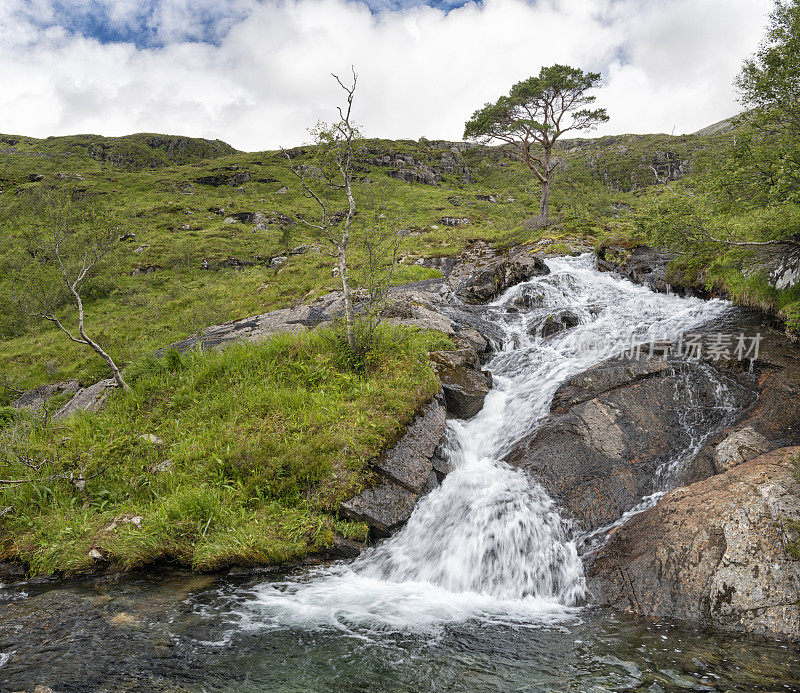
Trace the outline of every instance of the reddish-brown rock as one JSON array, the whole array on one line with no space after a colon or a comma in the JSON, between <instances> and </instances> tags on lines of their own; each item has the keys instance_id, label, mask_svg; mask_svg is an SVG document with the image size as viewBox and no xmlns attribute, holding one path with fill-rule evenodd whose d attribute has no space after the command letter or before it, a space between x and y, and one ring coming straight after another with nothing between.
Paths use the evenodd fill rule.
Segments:
<instances>
[{"instance_id":1,"label":"reddish-brown rock","mask_svg":"<svg viewBox=\"0 0 800 693\"><path fill-rule=\"evenodd\" d=\"M657 620L689 621L725 630L800 641L800 562L790 546L798 537L790 523L800 520L800 485L796 477L796 460L800 447L786 447L743 462L723 473L666 494L655 507L638 515L610 533L607 543L591 556L587 564L588 586L598 602Z\"/></svg>"}]
</instances>

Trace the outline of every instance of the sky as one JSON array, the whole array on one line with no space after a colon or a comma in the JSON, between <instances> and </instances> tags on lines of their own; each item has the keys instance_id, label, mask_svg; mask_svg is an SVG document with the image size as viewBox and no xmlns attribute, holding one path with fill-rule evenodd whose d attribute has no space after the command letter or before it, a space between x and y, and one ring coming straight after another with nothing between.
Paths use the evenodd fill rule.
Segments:
<instances>
[{"instance_id":1,"label":"sky","mask_svg":"<svg viewBox=\"0 0 800 693\"><path fill-rule=\"evenodd\" d=\"M741 111L732 82L746 57L759 46L772 0L484 0L478 3L453 0L0 0L0 132L38 137L82 133L113 135L153 132L221 139L248 152L308 142L308 129L318 121L333 121L342 94L330 73L347 75L352 64L360 76L353 114L368 137L461 140L464 123L477 108L507 92L514 83L538 72L543 65L562 63L602 73L604 85L596 93L598 106L606 106L611 120L591 134L692 132Z\"/></svg>"}]
</instances>

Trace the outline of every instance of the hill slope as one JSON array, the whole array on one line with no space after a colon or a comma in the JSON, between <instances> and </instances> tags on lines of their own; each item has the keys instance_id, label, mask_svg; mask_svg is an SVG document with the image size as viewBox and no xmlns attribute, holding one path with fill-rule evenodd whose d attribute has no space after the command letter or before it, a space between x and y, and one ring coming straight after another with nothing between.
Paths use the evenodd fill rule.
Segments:
<instances>
[{"instance_id":1,"label":"hill slope","mask_svg":"<svg viewBox=\"0 0 800 693\"><path fill-rule=\"evenodd\" d=\"M20 229L11 229L25 191L70 186L82 197L93 199L110 213L119 232L119 258L112 270L97 278L87 306L87 325L116 357L125 362L197 331L202 327L306 300L337 287L330 258L298 219L315 214L280 152L241 153L222 142L163 135L140 134L117 138L82 135L41 139L0 135L0 290L19 244ZM405 233L396 283L436 276L437 272L420 264L426 257L452 255L479 238L495 243L551 242L554 252L565 252L564 239L589 248L599 236L628 230L632 212L649 193L649 186L689 174L696 152L726 146L728 136L624 135L562 142L558 154L562 164L551 198L557 224L543 232L531 222L538 210L538 190L527 169L496 148L449 142L368 140L355 191L362 220ZM24 320L5 300L0 318L0 375L15 390L69 377L90 380L105 376L102 365L78 345L68 343L50 326ZM292 150L300 163L309 152L307 147Z\"/></svg>"}]
</instances>

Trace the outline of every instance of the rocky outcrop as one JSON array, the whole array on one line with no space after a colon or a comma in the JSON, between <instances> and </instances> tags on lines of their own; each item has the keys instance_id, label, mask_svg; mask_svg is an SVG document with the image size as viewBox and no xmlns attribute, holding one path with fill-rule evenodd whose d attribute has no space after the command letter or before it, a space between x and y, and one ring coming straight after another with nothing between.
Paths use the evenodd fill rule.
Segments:
<instances>
[{"instance_id":1,"label":"rocky outcrop","mask_svg":"<svg viewBox=\"0 0 800 693\"><path fill-rule=\"evenodd\" d=\"M226 186L235 187L243 185L251 180L251 175L248 171L237 170L233 167L226 168L218 170L213 173L193 179L193 182L202 185L214 187Z\"/></svg>"},{"instance_id":2,"label":"rocky outcrop","mask_svg":"<svg viewBox=\"0 0 800 693\"><path fill-rule=\"evenodd\" d=\"M438 186L442 180L441 176L430 169L430 168L423 166L413 169L401 168L387 172L387 176L409 183L416 183L434 186Z\"/></svg>"},{"instance_id":3,"label":"rocky outcrop","mask_svg":"<svg viewBox=\"0 0 800 693\"><path fill-rule=\"evenodd\" d=\"M488 245L480 242L475 244L461 254L457 263L448 277L448 282L458 297L468 303L485 303L497 297L509 288L521 282L529 280L534 277L549 274L549 269L540 257L518 249L503 254Z\"/></svg>"},{"instance_id":4,"label":"rocky outcrop","mask_svg":"<svg viewBox=\"0 0 800 693\"><path fill-rule=\"evenodd\" d=\"M459 217L445 216L440 219L440 223L445 226L450 227L455 227L469 225L470 223L470 219L466 217Z\"/></svg>"},{"instance_id":5,"label":"rocky outcrop","mask_svg":"<svg viewBox=\"0 0 800 693\"><path fill-rule=\"evenodd\" d=\"M745 273L759 272L765 275L770 284L779 290L786 289L800 283L800 233L783 242L761 247L755 251L749 261Z\"/></svg>"},{"instance_id":6,"label":"rocky outcrop","mask_svg":"<svg viewBox=\"0 0 800 693\"><path fill-rule=\"evenodd\" d=\"M280 309L259 315L207 327L201 333L171 344L155 353L159 356L168 349L176 349L182 351L197 347L208 349L222 347L241 341L258 342L278 333L303 331L333 319L341 310L341 297L337 291L319 299L313 303L291 308Z\"/></svg>"},{"instance_id":7,"label":"rocky outcrop","mask_svg":"<svg viewBox=\"0 0 800 693\"><path fill-rule=\"evenodd\" d=\"M800 447L780 449L738 464L721 474L669 493L655 507L640 514L610 533L607 544L595 553L587 567L588 586L598 602L657 620L690 621L729 631L800 641L800 559L786 549L798 537L787 523L800 521L800 488L792 461L800 452Z\"/></svg>"},{"instance_id":8,"label":"rocky outcrop","mask_svg":"<svg viewBox=\"0 0 800 693\"><path fill-rule=\"evenodd\" d=\"M663 293L673 289L667 280L667 266L673 256L669 253L646 246L627 247L613 244L600 246L597 250L597 266L600 271L606 272L611 271L616 272L634 283L648 286L651 290ZM674 287L679 291L683 287Z\"/></svg>"},{"instance_id":9,"label":"rocky outcrop","mask_svg":"<svg viewBox=\"0 0 800 693\"><path fill-rule=\"evenodd\" d=\"M456 176L461 183L468 184L472 182L472 174L462 157L460 148L455 146L446 148L439 148L430 152L430 155L423 158L416 156L410 152L387 151L376 148L366 148L363 162L369 165L394 168L385 175L407 182L437 186L449 176Z\"/></svg>"},{"instance_id":10,"label":"rocky outcrop","mask_svg":"<svg viewBox=\"0 0 800 693\"><path fill-rule=\"evenodd\" d=\"M550 496L566 509L588 531L611 524L657 489L657 470L664 468L722 425L729 413L719 406L717 398L718 385L722 377L742 415L755 399L755 393L729 376L722 376L705 364L669 357L665 359L608 360L566 381L555 394L550 416L537 431L517 443L505 460L512 466L523 469L544 486ZM694 418L689 425L685 419L687 409L692 410ZM693 467L677 471L680 482L680 474L693 474Z\"/></svg>"},{"instance_id":11,"label":"rocky outcrop","mask_svg":"<svg viewBox=\"0 0 800 693\"><path fill-rule=\"evenodd\" d=\"M66 418L81 411L95 411L101 408L110 390L117 386L116 381L113 378L100 381L90 386L81 389L62 407L54 414L54 418L59 419Z\"/></svg>"},{"instance_id":12,"label":"rocky outcrop","mask_svg":"<svg viewBox=\"0 0 800 693\"><path fill-rule=\"evenodd\" d=\"M492 385L491 373L482 370L478 353L474 349L466 348L450 351L440 351L431 353L431 361L442 385L447 412L452 417L462 419L472 418L482 409L485 398Z\"/></svg>"},{"instance_id":13,"label":"rocky outcrop","mask_svg":"<svg viewBox=\"0 0 800 693\"><path fill-rule=\"evenodd\" d=\"M12 403L14 407L20 409L37 409L43 407L50 398L65 393L72 394L71 398L58 409L52 416L56 419L62 419L82 411L95 411L101 408L110 390L117 386L114 378L103 380L86 387L81 387L76 379L39 387L25 393Z\"/></svg>"},{"instance_id":14,"label":"rocky outcrop","mask_svg":"<svg viewBox=\"0 0 800 693\"><path fill-rule=\"evenodd\" d=\"M80 390L80 383L76 380L70 380L37 387L24 393L11 404L18 409L37 409L43 407L48 400L55 396L66 393L74 394Z\"/></svg>"},{"instance_id":15,"label":"rocky outcrop","mask_svg":"<svg viewBox=\"0 0 800 693\"><path fill-rule=\"evenodd\" d=\"M373 537L385 537L397 529L408 519L419 497L436 486L438 482L432 459L445 431L445 409L439 397L428 404L395 445L373 462L372 466L376 474L376 482L353 498L343 503L340 508L341 513L347 517L366 522L370 527Z\"/></svg>"}]
</instances>

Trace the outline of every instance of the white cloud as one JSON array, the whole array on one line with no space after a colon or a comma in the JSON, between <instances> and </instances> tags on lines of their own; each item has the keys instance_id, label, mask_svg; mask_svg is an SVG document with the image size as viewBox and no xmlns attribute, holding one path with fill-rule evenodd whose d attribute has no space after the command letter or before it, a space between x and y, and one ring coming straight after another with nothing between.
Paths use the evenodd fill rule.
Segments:
<instances>
[{"instance_id":1,"label":"white cloud","mask_svg":"<svg viewBox=\"0 0 800 693\"><path fill-rule=\"evenodd\" d=\"M491 0L444 11L424 6L374 13L365 5L341 0L209 1L170 0L153 7L143 19L138 2L104 2L114 22L132 32L143 21L166 45L139 49L132 43L103 44L73 31L50 27L54 15L50 2L11 1L11 9L0 9L0 131L40 136L88 131L111 135L142 131L168 132L223 139L249 151L304 141L306 128L319 119L331 119L340 96L329 72L347 73L353 63L361 75L355 114L369 136L460 139L464 121L475 109L548 63L562 62L604 72L607 86L598 93L598 104L607 106L612 120L601 132L691 132L737 111L732 82L744 57L756 48L771 0L539 0L533 4L519 0ZM214 44L191 42L214 20Z\"/></svg>"}]
</instances>

